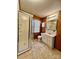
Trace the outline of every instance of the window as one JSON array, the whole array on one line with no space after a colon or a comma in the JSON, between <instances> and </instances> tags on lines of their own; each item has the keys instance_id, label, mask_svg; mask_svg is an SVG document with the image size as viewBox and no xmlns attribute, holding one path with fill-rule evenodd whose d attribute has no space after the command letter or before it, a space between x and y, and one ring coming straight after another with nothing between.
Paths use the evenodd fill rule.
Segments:
<instances>
[{"instance_id":1,"label":"window","mask_svg":"<svg viewBox=\"0 0 79 59\"><path fill-rule=\"evenodd\" d=\"M38 20L32 20L32 32L35 33L40 32L40 21Z\"/></svg>"}]
</instances>

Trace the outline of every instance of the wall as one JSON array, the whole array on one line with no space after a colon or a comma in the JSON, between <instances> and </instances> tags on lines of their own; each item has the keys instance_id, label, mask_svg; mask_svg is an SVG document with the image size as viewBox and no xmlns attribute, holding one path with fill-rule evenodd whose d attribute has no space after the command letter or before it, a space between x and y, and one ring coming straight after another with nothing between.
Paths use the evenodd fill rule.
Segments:
<instances>
[{"instance_id":1,"label":"wall","mask_svg":"<svg viewBox=\"0 0 79 59\"><path fill-rule=\"evenodd\" d=\"M59 16L57 23L57 33L55 41L55 48L61 50L61 13L60 11Z\"/></svg>"},{"instance_id":2,"label":"wall","mask_svg":"<svg viewBox=\"0 0 79 59\"><path fill-rule=\"evenodd\" d=\"M45 27L42 28L41 26L41 33L45 33L46 31L46 17L44 18L42 18L42 24L44 22L45 23Z\"/></svg>"},{"instance_id":3,"label":"wall","mask_svg":"<svg viewBox=\"0 0 79 59\"><path fill-rule=\"evenodd\" d=\"M38 33L33 33L34 35L34 39L37 39L39 34L40 36L41 34L41 29L42 31L41 25L42 27L42 21L40 17L34 15L33 19L35 20L39 20L41 22L40 25L40 32L39 33L37 32Z\"/></svg>"}]
</instances>

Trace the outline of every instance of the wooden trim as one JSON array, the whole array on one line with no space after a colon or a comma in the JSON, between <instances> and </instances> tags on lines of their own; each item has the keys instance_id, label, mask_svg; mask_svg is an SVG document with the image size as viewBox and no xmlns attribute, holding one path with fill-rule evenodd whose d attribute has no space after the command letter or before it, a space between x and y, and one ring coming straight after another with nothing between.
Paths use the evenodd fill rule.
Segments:
<instances>
[{"instance_id":1,"label":"wooden trim","mask_svg":"<svg viewBox=\"0 0 79 59\"><path fill-rule=\"evenodd\" d=\"M61 50L61 14L60 13L62 12L59 12L59 14L57 22L57 28L56 26L57 30L57 33L55 41L55 48L59 50Z\"/></svg>"}]
</instances>

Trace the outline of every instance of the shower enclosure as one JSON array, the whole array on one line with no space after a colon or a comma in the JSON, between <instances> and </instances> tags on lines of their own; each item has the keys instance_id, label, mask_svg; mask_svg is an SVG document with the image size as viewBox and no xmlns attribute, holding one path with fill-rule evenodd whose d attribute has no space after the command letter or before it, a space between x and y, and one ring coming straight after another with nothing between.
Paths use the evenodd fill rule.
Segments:
<instances>
[{"instance_id":1,"label":"shower enclosure","mask_svg":"<svg viewBox=\"0 0 79 59\"><path fill-rule=\"evenodd\" d=\"M17 46L18 45L17 47L18 51L17 49L18 55L30 49L31 49L32 41L31 43L32 37L32 19L33 15L31 15L23 11L19 11L18 14L18 37L17 44L18 42Z\"/></svg>"}]
</instances>

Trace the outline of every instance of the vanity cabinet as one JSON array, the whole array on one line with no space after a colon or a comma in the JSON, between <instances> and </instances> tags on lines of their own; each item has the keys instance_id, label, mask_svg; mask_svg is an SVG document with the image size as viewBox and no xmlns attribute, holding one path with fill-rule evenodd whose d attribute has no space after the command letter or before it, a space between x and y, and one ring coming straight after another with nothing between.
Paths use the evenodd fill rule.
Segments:
<instances>
[{"instance_id":1,"label":"vanity cabinet","mask_svg":"<svg viewBox=\"0 0 79 59\"><path fill-rule=\"evenodd\" d=\"M49 35L51 34L45 33L41 33L42 38L42 42L44 42L48 47L53 48L54 48L54 36Z\"/></svg>"}]
</instances>

